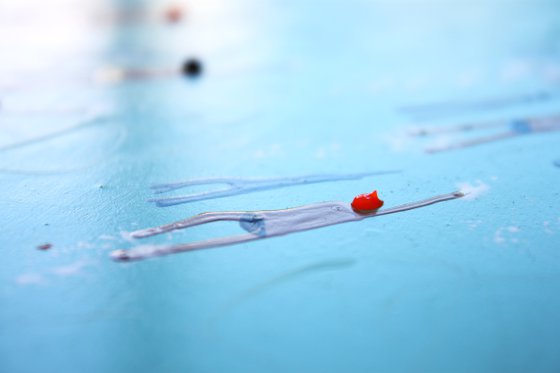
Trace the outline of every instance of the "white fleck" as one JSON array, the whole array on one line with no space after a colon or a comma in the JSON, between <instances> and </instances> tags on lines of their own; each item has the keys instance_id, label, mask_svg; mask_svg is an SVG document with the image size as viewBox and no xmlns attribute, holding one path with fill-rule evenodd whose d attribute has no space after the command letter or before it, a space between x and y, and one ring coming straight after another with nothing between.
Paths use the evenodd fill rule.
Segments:
<instances>
[{"instance_id":1,"label":"white fleck","mask_svg":"<svg viewBox=\"0 0 560 373\"><path fill-rule=\"evenodd\" d=\"M116 240L116 237L111 235L103 234L98 238L101 240Z\"/></svg>"},{"instance_id":2,"label":"white fleck","mask_svg":"<svg viewBox=\"0 0 560 373\"><path fill-rule=\"evenodd\" d=\"M494 242L497 244L502 244L508 242L513 243L515 244L519 242L518 238L512 236L520 231L520 228L516 226L510 226L506 227L501 227L495 232L494 237Z\"/></svg>"},{"instance_id":3,"label":"white fleck","mask_svg":"<svg viewBox=\"0 0 560 373\"><path fill-rule=\"evenodd\" d=\"M79 249L80 248L84 248L88 249L96 247L95 246L94 244L83 241L79 241L77 245Z\"/></svg>"},{"instance_id":4,"label":"white fleck","mask_svg":"<svg viewBox=\"0 0 560 373\"><path fill-rule=\"evenodd\" d=\"M282 147L280 144L271 144L268 148L264 149L259 149L255 151L254 156L256 158L269 158L281 156L284 154Z\"/></svg>"},{"instance_id":5,"label":"white fleck","mask_svg":"<svg viewBox=\"0 0 560 373\"><path fill-rule=\"evenodd\" d=\"M479 226L482 222L481 220L470 220L466 221L467 224L470 229L473 230Z\"/></svg>"},{"instance_id":6,"label":"white fleck","mask_svg":"<svg viewBox=\"0 0 560 373\"><path fill-rule=\"evenodd\" d=\"M132 233L127 231L120 231L120 235L123 240L130 242L134 242L134 238L132 237Z\"/></svg>"},{"instance_id":7,"label":"white fleck","mask_svg":"<svg viewBox=\"0 0 560 373\"><path fill-rule=\"evenodd\" d=\"M426 151L430 151L442 149L446 149L452 147L454 142L455 142L455 138L452 136L448 134L443 134L445 135L439 135L435 137L433 141L429 142L426 147Z\"/></svg>"},{"instance_id":8,"label":"white fleck","mask_svg":"<svg viewBox=\"0 0 560 373\"><path fill-rule=\"evenodd\" d=\"M324 159L324 158L336 156L339 152L341 147L340 144L336 143L332 143L327 146L324 146L317 149L314 155L316 159Z\"/></svg>"},{"instance_id":9,"label":"white fleck","mask_svg":"<svg viewBox=\"0 0 560 373\"><path fill-rule=\"evenodd\" d=\"M85 261L77 261L77 262L69 264L69 265L57 267L53 269L52 270L53 273L58 275L61 276L69 276L74 275L78 273L82 270L82 268L88 265L89 263Z\"/></svg>"},{"instance_id":10,"label":"white fleck","mask_svg":"<svg viewBox=\"0 0 560 373\"><path fill-rule=\"evenodd\" d=\"M501 244L505 242L505 238L503 236L502 232L502 228L500 228L495 232L494 237L494 242L497 244Z\"/></svg>"},{"instance_id":11,"label":"white fleck","mask_svg":"<svg viewBox=\"0 0 560 373\"><path fill-rule=\"evenodd\" d=\"M326 152L324 148L321 148L317 150L315 154L315 158L320 159L322 159L326 157Z\"/></svg>"},{"instance_id":12,"label":"white fleck","mask_svg":"<svg viewBox=\"0 0 560 373\"><path fill-rule=\"evenodd\" d=\"M16 277L16 282L21 285L38 284L40 284L44 282L43 276L39 274L33 273L26 273Z\"/></svg>"},{"instance_id":13,"label":"white fleck","mask_svg":"<svg viewBox=\"0 0 560 373\"><path fill-rule=\"evenodd\" d=\"M113 84L120 81L124 79L126 74L124 70L114 67L107 67L109 68L100 69L95 72L94 78L96 82L103 84Z\"/></svg>"},{"instance_id":14,"label":"white fleck","mask_svg":"<svg viewBox=\"0 0 560 373\"><path fill-rule=\"evenodd\" d=\"M465 197L462 199L469 200L475 200L480 196L488 192L490 188L488 185L479 180L475 181L477 182L471 184L466 182L458 183L457 186L461 192L465 193Z\"/></svg>"},{"instance_id":15,"label":"white fleck","mask_svg":"<svg viewBox=\"0 0 560 373\"><path fill-rule=\"evenodd\" d=\"M531 64L528 61L519 60L510 62L502 71L501 76L502 80L508 82L512 81L517 80L524 77L529 74L532 68Z\"/></svg>"},{"instance_id":16,"label":"white fleck","mask_svg":"<svg viewBox=\"0 0 560 373\"><path fill-rule=\"evenodd\" d=\"M412 136L410 134L410 130L408 131L402 131L386 134L384 137L385 142L388 144L392 151L397 152L401 152L409 148L411 144L414 144ZM412 131L416 129L413 127Z\"/></svg>"},{"instance_id":17,"label":"white fleck","mask_svg":"<svg viewBox=\"0 0 560 373\"><path fill-rule=\"evenodd\" d=\"M544 230L547 234L553 234L554 232L550 227L550 221L545 221L543 222Z\"/></svg>"}]
</instances>

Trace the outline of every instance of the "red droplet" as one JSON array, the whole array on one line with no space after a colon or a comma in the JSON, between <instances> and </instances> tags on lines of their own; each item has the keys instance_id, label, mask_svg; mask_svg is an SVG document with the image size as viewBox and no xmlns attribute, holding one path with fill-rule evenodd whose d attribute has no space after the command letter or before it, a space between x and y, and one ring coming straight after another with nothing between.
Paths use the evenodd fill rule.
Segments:
<instances>
[{"instance_id":1,"label":"red droplet","mask_svg":"<svg viewBox=\"0 0 560 373\"><path fill-rule=\"evenodd\" d=\"M176 5L173 5L166 10L165 15L166 20L170 23L177 23L182 20L183 16L183 12L182 8Z\"/></svg>"},{"instance_id":2,"label":"red droplet","mask_svg":"<svg viewBox=\"0 0 560 373\"><path fill-rule=\"evenodd\" d=\"M372 193L359 195L355 197L351 205L354 210L358 212L371 212L376 210L383 206L384 202L378 198L377 191L373 191Z\"/></svg>"}]
</instances>

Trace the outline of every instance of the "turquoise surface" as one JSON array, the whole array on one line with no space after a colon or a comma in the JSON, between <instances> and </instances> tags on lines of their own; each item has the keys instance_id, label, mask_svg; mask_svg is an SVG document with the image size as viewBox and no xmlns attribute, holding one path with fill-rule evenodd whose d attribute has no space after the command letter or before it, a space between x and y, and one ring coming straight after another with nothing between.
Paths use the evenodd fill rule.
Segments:
<instances>
[{"instance_id":1,"label":"turquoise surface","mask_svg":"<svg viewBox=\"0 0 560 373\"><path fill-rule=\"evenodd\" d=\"M469 133L423 139L406 136L407 128L423 125L451 126L458 123L555 114L560 107L556 99L459 112L418 123L398 110L404 106L444 101L468 101L556 90L560 75L560 7L557 1L438 2L372 1L201 1L188 3L185 22L168 26L158 18L167 3L59 1L49 5L28 0L0 5L0 188L0 372L557 372L560 368L560 235L559 186L560 132L530 135L437 154L425 154L424 146L477 136ZM351 201L354 196L377 188L387 207L457 190L467 183L477 191L471 197L398 214L239 245L124 264L111 261L110 251L134 246L125 232L170 222L206 211L279 209L324 201ZM161 208L148 203L151 184L207 177L276 177L328 173L349 173L401 169L399 174L286 188ZM174 76L108 83L97 79L100 69L117 66L157 70L178 68L187 55L200 57L205 73L196 81ZM243 232L235 223L218 223L148 240L142 243L178 243ZM120 9L136 9L146 18L113 24L94 15ZM88 120L90 124L60 136L48 135ZM54 245L47 251L36 249L45 242Z\"/></svg>"}]
</instances>

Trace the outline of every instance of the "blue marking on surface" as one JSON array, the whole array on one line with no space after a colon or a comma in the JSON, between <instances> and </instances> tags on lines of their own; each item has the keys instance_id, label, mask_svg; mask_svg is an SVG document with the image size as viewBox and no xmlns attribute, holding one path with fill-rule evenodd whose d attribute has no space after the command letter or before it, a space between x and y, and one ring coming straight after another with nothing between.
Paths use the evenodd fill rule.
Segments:
<instances>
[{"instance_id":1,"label":"blue marking on surface","mask_svg":"<svg viewBox=\"0 0 560 373\"><path fill-rule=\"evenodd\" d=\"M512 120L510 127L512 131L518 134L527 134L531 132L532 132L531 124L526 120L514 120L513 122Z\"/></svg>"}]
</instances>

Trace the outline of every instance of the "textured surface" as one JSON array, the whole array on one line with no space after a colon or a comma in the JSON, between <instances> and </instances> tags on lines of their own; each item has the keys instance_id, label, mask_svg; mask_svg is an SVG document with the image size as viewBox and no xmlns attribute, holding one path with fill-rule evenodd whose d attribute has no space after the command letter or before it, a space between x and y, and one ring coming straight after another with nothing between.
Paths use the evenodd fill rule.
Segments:
<instances>
[{"instance_id":1,"label":"textured surface","mask_svg":"<svg viewBox=\"0 0 560 373\"><path fill-rule=\"evenodd\" d=\"M53 2L51 9L41 2L0 3L0 251L0 372L366 372L428 371L433 372L551 372L559 370L560 258L559 161L559 133L526 136L460 150L427 155L422 149L433 142L447 143L450 137L411 138L404 135L413 122L398 107L448 100L471 100L554 90L560 76L560 10L556 1L434 3L347 1L204 1L189 3L186 22L169 26L157 20L165 4ZM205 211L278 209L323 201L345 201L376 188L387 207L466 187L478 198L453 201L417 210L251 243L127 264L111 262L109 251L134 245L121 237L122 232L163 224ZM322 173L346 173L398 169L401 174L277 189L163 208L148 203L151 184L205 177L282 177ZM197 56L205 63L202 78L192 81L174 77L108 84L94 79L100 68L118 66L157 69L178 68L186 56ZM428 124L445 126L468 121L506 119L556 113L560 100L550 99L489 110L473 110L437 118ZM155 239L148 243L176 243L242 232L234 223L218 223ZM153 12L150 19L118 25L93 16L129 6ZM87 125L56 137L48 135L88 121ZM45 242L54 245L47 251L36 249Z\"/></svg>"}]
</instances>

